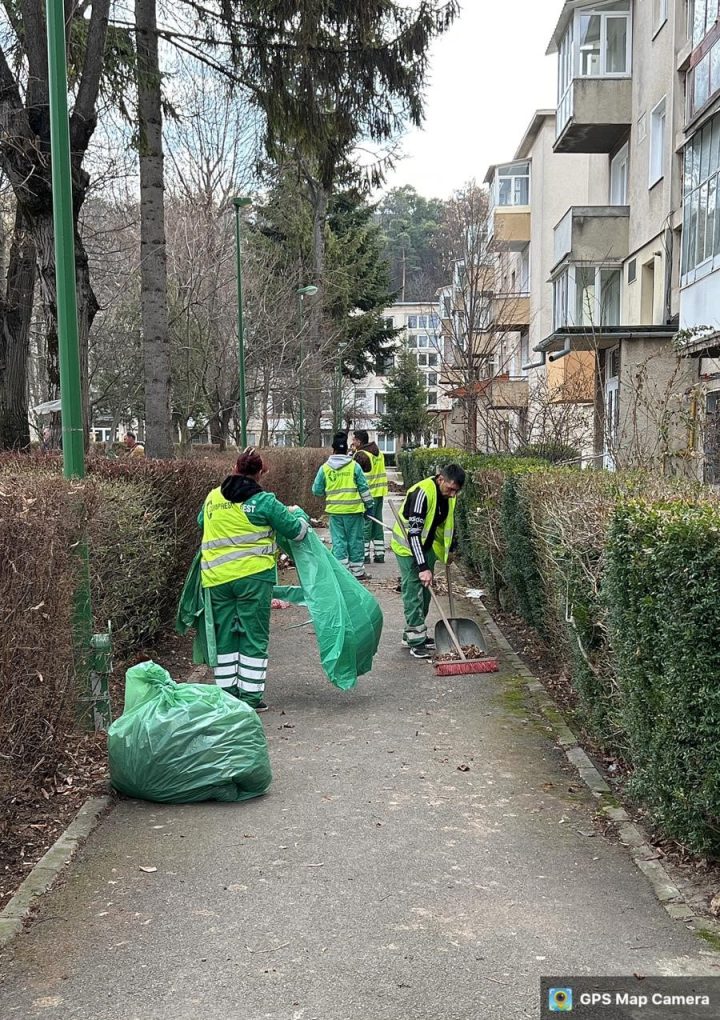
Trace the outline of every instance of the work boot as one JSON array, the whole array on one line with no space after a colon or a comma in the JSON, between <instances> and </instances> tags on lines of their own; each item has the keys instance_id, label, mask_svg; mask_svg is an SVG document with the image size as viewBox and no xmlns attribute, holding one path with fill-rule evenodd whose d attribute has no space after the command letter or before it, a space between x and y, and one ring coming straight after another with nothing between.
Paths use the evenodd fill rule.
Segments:
<instances>
[{"instance_id":1,"label":"work boot","mask_svg":"<svg viewBox=\"0 0 720 1020\"><path fill-rule=\"evenodd\" d=\"M262 699L256 707L255 705L255 712L260 713L265 712L269 710L269 706Z\"/></svg>"},{"instance_id":2,"label":"work boot","mask_svg":"<svg viewBox=\"0 0 720 1020\"><path fill-rule=\"evenodd\" d=\"M368 581L372 579L372 575L371 575L366 572L361 573L363 574L358 575L354 575L358 581Z\"/></svg>"},{"instance_id":3,"label":"work boot","mask_svg":"<svg viewBox=\"0 0 720 1020\"><path fill-rule=\"evenodd\" d=\"M377 563L384 563L385 559L384 555L376 555L374 558L374 562Z\"/></svg>"}]
</instances>

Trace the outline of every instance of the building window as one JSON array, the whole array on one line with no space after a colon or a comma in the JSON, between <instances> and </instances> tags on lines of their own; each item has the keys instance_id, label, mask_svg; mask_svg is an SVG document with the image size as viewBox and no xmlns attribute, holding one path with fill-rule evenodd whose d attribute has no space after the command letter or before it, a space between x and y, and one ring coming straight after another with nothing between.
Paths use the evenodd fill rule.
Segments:
<instances>
[{"instance_id":1,"label":"building window","mask_svg":"<svg viewBox=\"0 0 720 1020\"><path fill-rule=\"evenodd\" d=\"M428 355L421 353L417 355L417 361L419 366L427 367L428 361Z\"/></svg>"},{"instance_id":2,"label":"building window","mask_svg":"<svg viewBox=\"0 0 720 1020\"><path fill-rule=\"evenodd\" d=\"M394 453L396 449L396 443L395 436L390 433L378 433L377 438L377 444L380 451L384 453Z\"/></svg>"},{"instance_id":3,"label":"building window","mask_svg":"<svg viewBox=\"0 0 720 1020\"><path fill-rule=\"evenodd\" d=\"M703 55L701 60L691 69L688 75L686 91L688 106L688 119L692 119L720 90L720 39Z\"/></svg>"},{"instance_id":4,"label":"building window","mask_svg":"<svg viewBox=\"0 0 720 1020\"><path fill-rule=\"evenodd\" d=\"M616 155L612 158L610 166L610 205L628 205L628 180L629 158L629 146L626 142Z\"/></svg>"},{"instance_id":5,"label":"building window","mask_svg":"<svg viewBox=\"0 0 720 1020\"><path fill-rule=\"evenodd\" d=\"M387 403L386 396L383 392L382 394L375 394L374 405L375 414L382 415L387 413Z\"/></svg>"},{"instance_id":6,"label":"building window","mask_svg":"<svg viewBox=\"0 0 720 1020\"><path fill-rule=\"evenodd\" d=\"M697 47L714 26L718 17L718 0L691 0L690 9L690 32L693 48Z\"/></svg>"},{"instance_id":7,"label":"building window","mask_svg":"<svg viewBox=\"0 0 720 1020\"><path fill-rule=\"evenodd\" d=\"M407 339L407 347L413 349L417 347L417 343L418 339L416 334L408 334Z\"/></svg>"},{"instance_id":8,"label":"building window","mask_svg":"<svg viewBox=\"0 0 720 1020\"><path fill-rule=\"evenodd\" d=\"M437 400L438 396L437 391L432 390L427 392L427 402L428 406L434 406L437 404Z\"/></svg>"},{"instance_id":9,"label":"building window","mask_svg":"<svg viewBox=\"0 0 720 1020\"><path fill-rule=\"evenodd\" d=\"M426 334L419 334L417 337L417 346L420 348L426 348L430 346L430 337Z\"/></svg>"},{"instance_id":10,"label":"building window","mask_svg":"<svg viewBox=\"0 0 720 1020\"><path fill-rule=\"evenodd\" d=\"M362 403L366 400L367 394L366 389L355 389L355 401L358 403Z\"/></svg>"},{"instance_id":11,"label":"building window","mask_svg":"<svg viewBox=\"0 0 720 1020\"><path fill-rule=\"evenodd\" d=\"M628 284L631 284L635 282L637 275L637 259L632 259L628 264Z\"/></svg>"},{"instance_id":12,"label":"building window","mask_svg":"<svg viewBox=\"0 0 720 1020\"><path fill-rule=\"evenodd\" d=\"M720 116L716 116L694 135L684 150L682 258L682 275L686 276L697 267L720 254L720 216L717 211L720 187Z\"/></svg>"},{"instance_id":13,"label":"building window","mask_svg":"<svg viewBox=\"0 0 720 1020\"><path fill-rule=\"evenodd\" d=\"M428 356L428 367L436 367L438 364L438 355L431 352Z\"/></svg>"},{"instance_id":14,"label":"building window","mask_svg":"<svg viewBox=\"0 0 720 1020\"><path fill-rule=\"evenodd\" d=\"M530 162L521 162L498 167L495 176L495 203L500 206L528 206L530 199Z\"/></svg>"},{"instance_id":15,"label":"building window","mask_svg":"<svg viewBox=\"0 0 720 1020\"><path fill-rule=\"evenodd\" d=\"M653 0L653 34L657 33L667 20L668 12L668 0Z\"/></svg>"},{"instance_id":16,"label":"building window","mask_svg":"<svg viewBox=\"0 0 720 1020\"><path fill-rule=\"evenodd\" d=\"M603 327L618 326L620 322L621 287L621 269L597 266L575 266L570 268L554 281L554 329L570 326Z\"/></svg>"},{"instance_id":17,"label":"building window","mask_svg":"<svg viewBox=\"0 0 720 1020\"><path fill-rule=\"evenodd\" d=\"M429 372L427 376L427 386L437 386L438 377L436 372Z\"/></svg>"},{"instance_id":18,"label":"building window","mask_svg":"<svg viewBox=\"0 0 720 1020\"><path fill-rule=\"evenodd\" d=\"M385 325L386 329L390 330L394 329L394 318L391 316L385 318Z\"/></svg>"},{"instance_id":19,"label":"building window","mask_svg":"<svg viewBox=\"0 0 720 1020\"><path fill-rule=\"evenodd\" d=\"M391 371L394 366L394 356L391 354L384 354L380 353L376 359L374 369L374 374L380 376L385 376Z\"/></svg>"},{"instance_id":20,"label":"building window","mask_svg":"<svg viewBox=\"0 0 720 1020\"><path fill-rule=\"evenodd\" d=\"M651 187L664 177L666 130L666 102L664 97L651 112L650 131L649 187Z\"/></svg>"}]
</instances>

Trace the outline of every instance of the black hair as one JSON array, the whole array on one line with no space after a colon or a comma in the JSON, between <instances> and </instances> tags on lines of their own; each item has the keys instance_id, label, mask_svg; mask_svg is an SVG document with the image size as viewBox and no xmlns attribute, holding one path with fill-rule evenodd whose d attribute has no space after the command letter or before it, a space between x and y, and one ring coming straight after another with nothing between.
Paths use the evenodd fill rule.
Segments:
<instances>
[{"instance_id":1,"label":"black hair","mask_svg":"<svg viewBox=\"0 0 720 1020\"><path fill-rule=\"evenodd\" d=\"M346 454L348 450L347 434L344 432L340 432L335 434L332 441L332 448L335 453L342 454Z\"/></svg>"},{"instance_id":2,"label":"black hair","mask_svg":"<svg viewBox=\"0 0 720 1020\"><path fill-rule=\"evenodd\" d=\"M353 434L355 438L359 440L362 444L369 444L369 433L365 430L361 429L359 430L355 430Z\"/></svg>"},{"instance_id":3,"label":"black hair","mask_svg":"<svg viewBox=\"0 0 720 1020\"><path fill-rule=\"evenodd\" d=\"M464 486L466 475L465 470L458 464L452 463L441 467L438 473L449 482L454 483L460 489Z\"/></svg>"},{"instance_id":4,"label":"black hair","mask_svg":"<svg viewBox=\"0 0 720 1020\"><path fill-rule=\"evenodd\" d=\"M131 432L126 432L125 438L129 438L136 439L136 437L135 433Z\"/></svg>"}]
</instances>

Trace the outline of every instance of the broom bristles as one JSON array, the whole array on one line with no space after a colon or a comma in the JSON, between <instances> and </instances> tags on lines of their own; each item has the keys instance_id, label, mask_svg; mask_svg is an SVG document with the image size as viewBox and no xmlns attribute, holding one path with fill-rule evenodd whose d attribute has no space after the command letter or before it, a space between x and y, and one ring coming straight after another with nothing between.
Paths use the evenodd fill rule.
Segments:
<instances>
[{"instance_id":1,"label":"broom bristles","mask_svg":"<svg viewBox=\"0 0 720 1020\"><path fill-rule=\"evenodd\" d=\"M435 671L437 675L454 675L477 674L495 672L499 671L499 664L497 659L493 658L486 658L488 659L463 661L444 661L435 663Z\"/></svg>"}]
</instances>

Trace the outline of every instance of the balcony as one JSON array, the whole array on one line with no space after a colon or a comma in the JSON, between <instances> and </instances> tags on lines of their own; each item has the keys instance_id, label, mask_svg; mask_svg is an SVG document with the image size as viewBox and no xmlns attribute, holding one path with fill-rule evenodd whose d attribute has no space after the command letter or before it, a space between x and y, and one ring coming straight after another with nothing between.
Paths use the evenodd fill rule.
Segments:
<instances>
[{"instance_id":1,"label":"balcony","mask_svg":"<svg viewBox=\"0 0 720 1020\"><path fill-rule=\"evenodd\" d=\"M513 378L508 375L499 375L492 378L488 391L489 403L490 408L498 410L515 410L528 407L529 389L528 380L524 378Z\"/></svg>"},{"instance_id":2,"label":"balcony","mask_svg":"<svg viewBox=\"0 0 720 1020\"><path fill-rule=\"evenodd\" d=\"M531 237L530 194L530 163L526 161L519 161L510 164L491 166L484 181L490 185L490 196L491 212L488 239L497 250L522 251L530 242Z\"/></svg>"},{"instance_id":3,"label":"balcony","mask_svg":"<svg viewBox=\"0 0 720 1020\"><path fill-rule=\"evenodd\" d=\"M490 329L496 331L504 330L509 331L520 331L529 327L530 323L530 298L528 293L509 293L507 294L497 294L492 297L490 304Z\"/></svg>"},{"instance_id":4,"label":"balcony","mask_svg":"<svg viewBox=\"0 0 720 1020\"><path fill-rule=\"evenodd\" d=\"M558 86L557 135L553 150L563 153L609 153L629 130L632 121L631 102L631 77L632 45L631 0L598 0L594 3L580 4L573 0L566 0L558 23L547 51L558 55Z\"/></svg>"},{"instance_id":5,"label":"balcony","mask_svg":"<svg viewBox=\"0 0 720 1020\"><path fill-rule=\"evenodd\" d=\"M613 263L622 261L629 254L629 206L577 206L570 208L554 229L554 263L556 267L564 258L576 263Z\"/></svg>"},{"instance_id":6,"label":"balcony","mask_svg":"<svg viewBox=\"0 0 720 1020\"><path fill-rule=\"evenodd\" d=\"M557 115L557 136L553 148L557 153L610 153L628 132L631 124L631 80L627 78L576 78L571 82L560 103Z\"/></svg>"}]
</instances>

